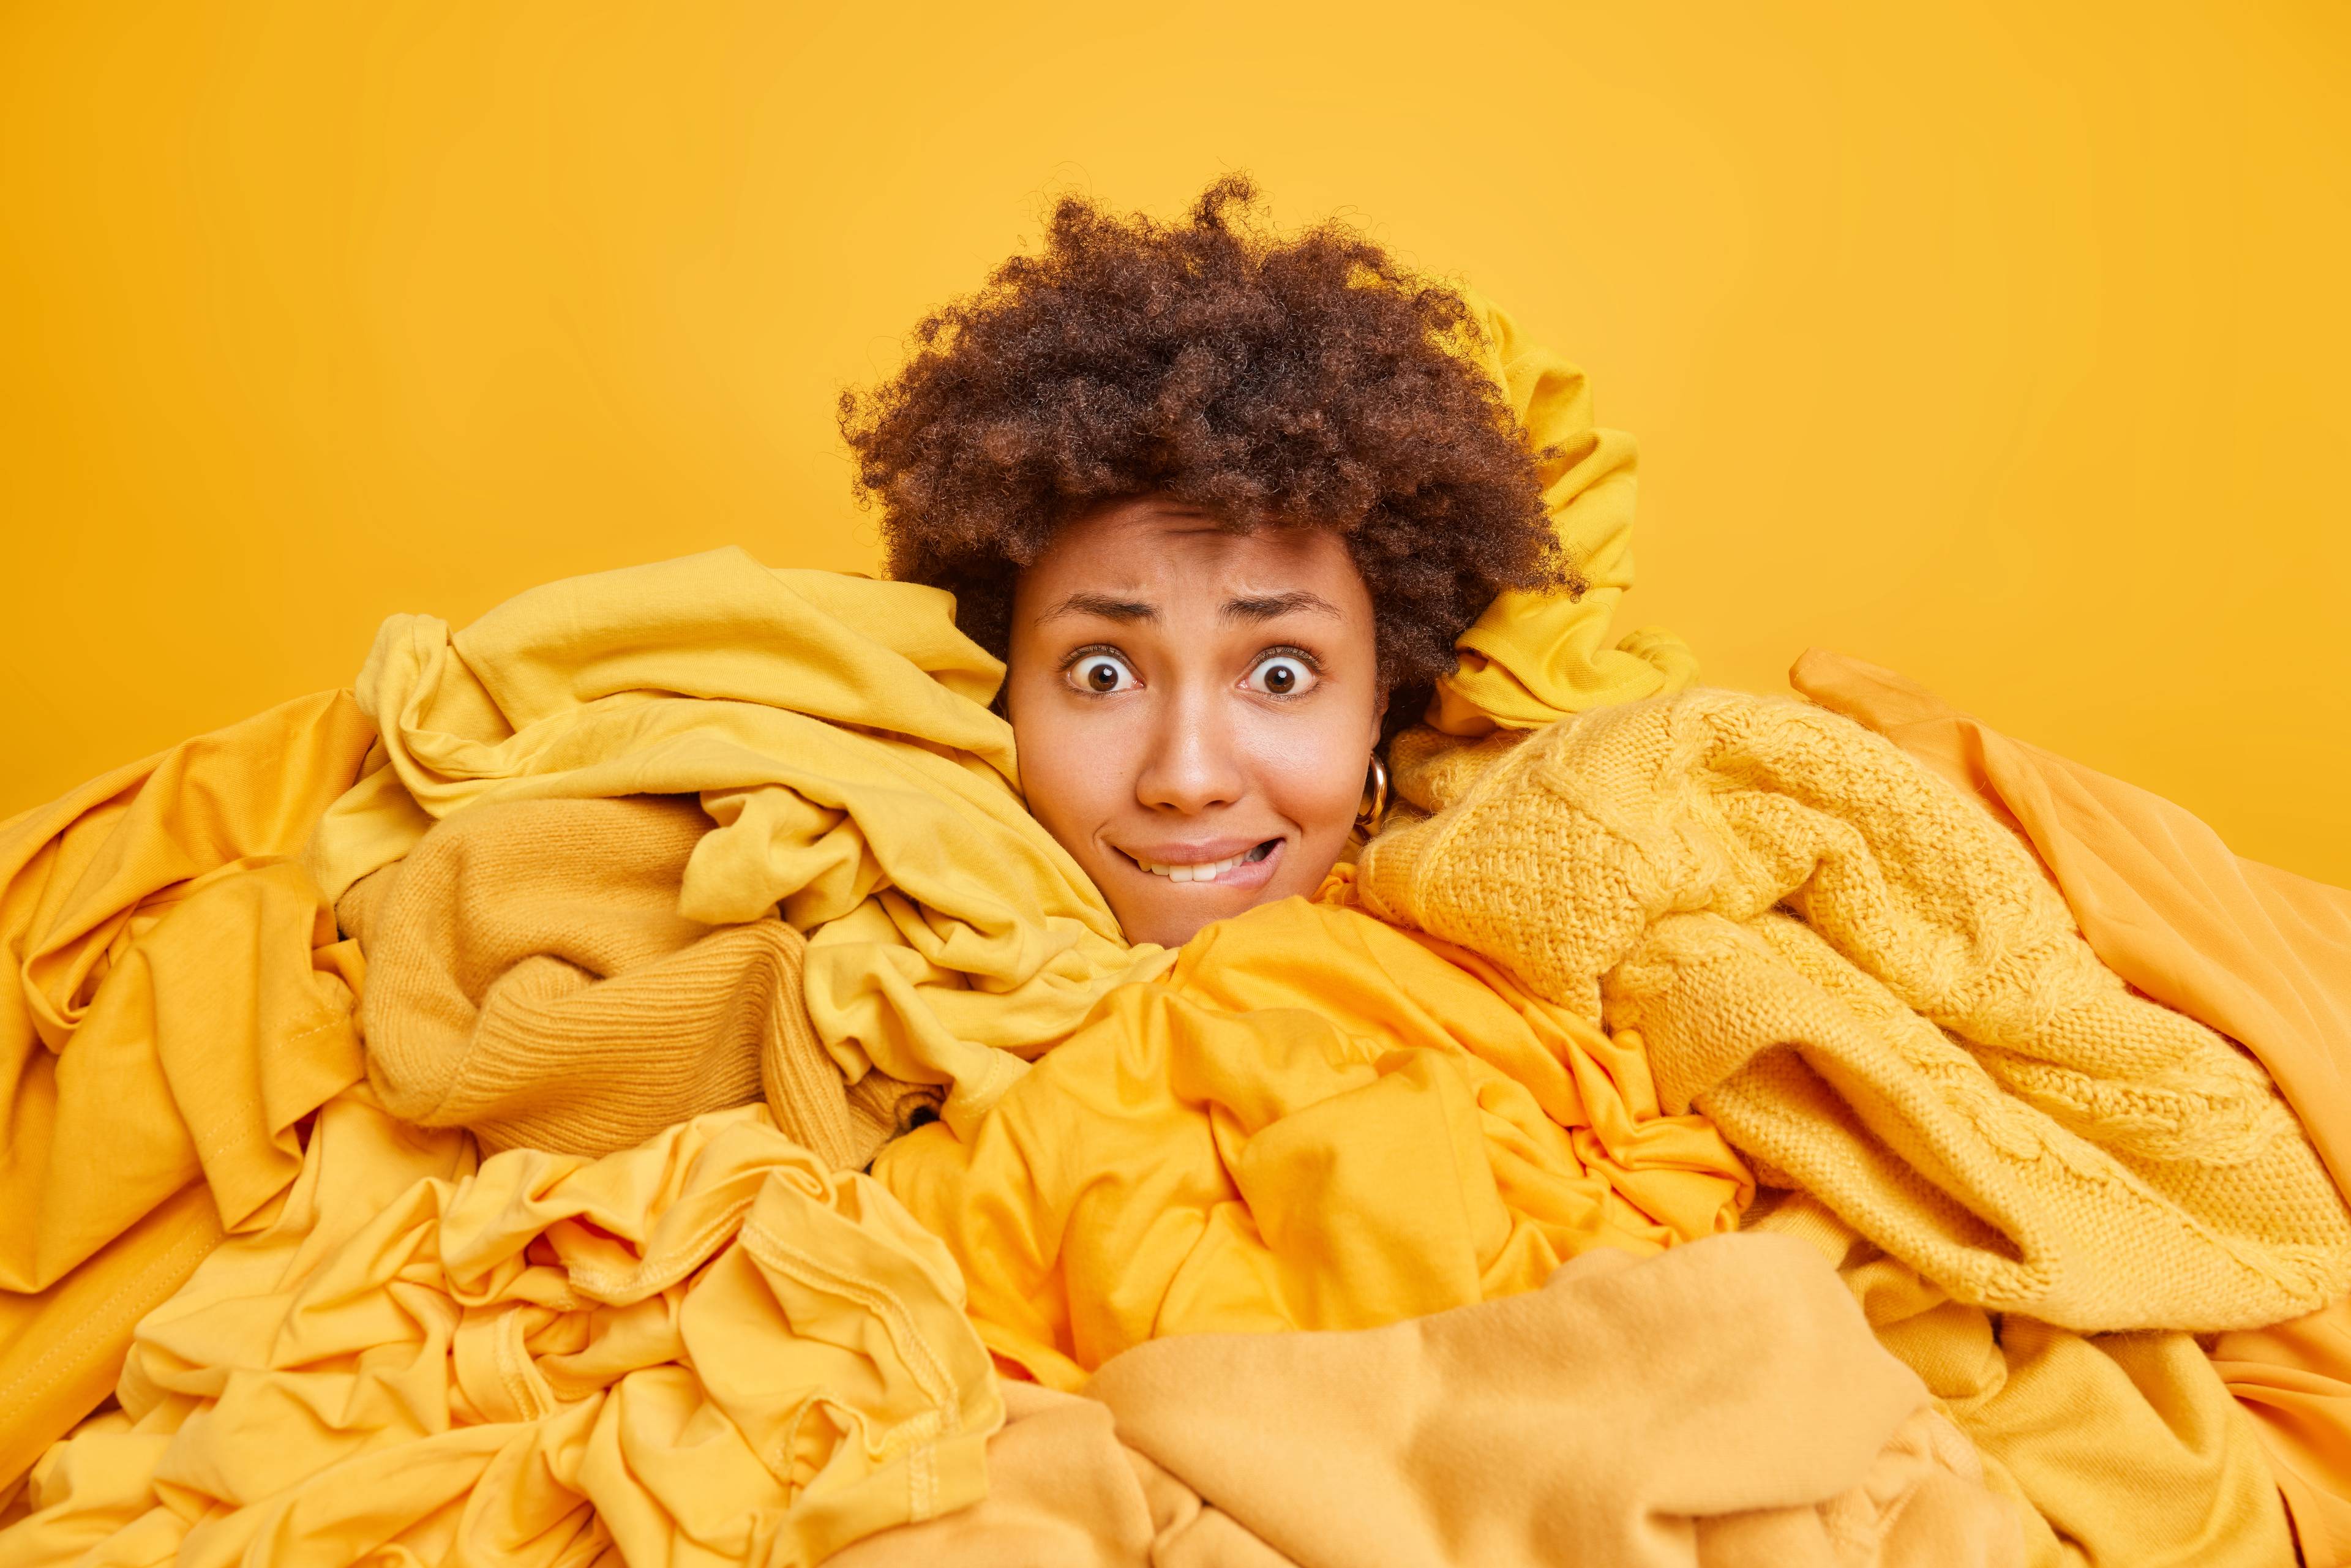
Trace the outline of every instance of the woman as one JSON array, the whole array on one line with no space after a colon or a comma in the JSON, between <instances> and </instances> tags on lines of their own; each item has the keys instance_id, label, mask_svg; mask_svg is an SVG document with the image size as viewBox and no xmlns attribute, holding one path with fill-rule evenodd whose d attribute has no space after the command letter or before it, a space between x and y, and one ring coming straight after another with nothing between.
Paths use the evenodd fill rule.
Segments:
<instances>
[{"instance_id":1,"label":"woman","mask_svg":"<svg viewBox=\"0 0 2351 1568\"><path fill-rule=\"evenodd\" d=\"M1171 974L1109 992L1086 1028L1044 1054L985 1118L920 1131L885 1150L874 1172L957 1256L982 1337L1006 1365L1066 1388L1128 1344L1176 1332L1368 1326L1535 1287L1564 1259L1598 1243L1645 1252L1732 1226L1752 1184L1704 1117L1663 1115L1636 1042L1615 1042L1459 947L1384 924L1353 906L1342 861L1353 832L1375 832L1390 790L1381 743L1431 711L1464 635L1490 611L1574 611L1584 584L1555 538L1553 513L1593 473L1530 445L1490 356L1493 318L1336 226L1274 243L1244 230L1249 186L1236 177L1212 185L1184 225L1114 219L1076 200L1058 208L1042 256L1006 263L984 291L926 319L906 369L841 408L865 493L881 505L893 575L952 591L961 630L1009 664L1003 692L1029 809L1102 892L1129 941L1183 948Z\"/></svg>"},{"instance_id":2,"label":"woman","mask_svg":"<svg viewBox=\"0 0 2351 1568\"><path fill-rule=\"evenodd\" d=\"M914 362L874 392L843 397L843 421L866 494L882 506L891 574L952 591L961 628L1011 666L1002 702L1014 725L1029 808L1102 888L1131 939L1178 946L1209 922L1319 887L1359 817L1370 826L1386 792L1377 742L1418 716L1455 658L1455 641L1504 591L1573 589L1575 570L1556 548L1536 470L1498 385L1458 350L1476 330L1469 307L1453 292L1414 279L1370 242L1332 226L1271 244L1243 233L1251 188L1237 175L1209 187L1186 225L1114 219L1074 199L1058 207L1043 255L1007 262L984 291L925 320Z\"/></svg>"},{"instance_id":3,"label":"woman","mask_svg":"<svg viewBox=\"0 0 2351 1568\"><path fill-rule=\"evenodd\" d=\"M389 621L359 681L94 783L0 838L0 930L48 989L13 1031L34 1082L71 1088L54 1146L108 1153L17 1239L155 1210L121 1246L26 1293L9 1351L51 1389L0 1448L0 1487L121 1378L124 1407L72 1439L28 1493L61 1560L117 1536L157 1562L184 1540L355 1539L439 1562L461 1528L473 1555L822 1556L849 1539L977 1499L1002 1372L1069 1389L1141 1342L1209 1330L1360 1329L1534 1291L1592 1248L1646 1253L1739 1226L1756 1185L1706 1107L1779 1190L1761 1223L1821 1243L1895 1353L1929 1376L2049 1563L2064 1529L2098 1560L2273 1563L2290 1552L2274 1489L2192 1331L2247 1327L2309 1312L2351 1281L2351 1218L2268 1081L2231 1045L2099 970L2043 873L2001 825L1857 727L1782 701L1677 689L1691 672L1668 638L1602 643L1629 568L1630 444L1593 427L1581 380L1482 306L1426 285L1337 230L1268 244L1236 230L1248 187L1227 181L1174 227L1062 205L1045 252L927 323L909 369L842 411L902 581L770 570L734 550L541 586L457 632L428 616ZM1708 1404L1707 1367L1779 1356L1737 1291L1717 1292L1642 1412ZM895 1078L942 1117L895 1140L854 1175L904 1100L835 1103ZM172 1294L214 1234L183 1224L173 1186L246 1228ZM1416 812L1339 864L1385 806L1384 735ZM1480 1436L1470 1469L1518 1493L1520 1471ZM83 1322L90 1286L162 1308Z\"/></svg>"}]
</instances>

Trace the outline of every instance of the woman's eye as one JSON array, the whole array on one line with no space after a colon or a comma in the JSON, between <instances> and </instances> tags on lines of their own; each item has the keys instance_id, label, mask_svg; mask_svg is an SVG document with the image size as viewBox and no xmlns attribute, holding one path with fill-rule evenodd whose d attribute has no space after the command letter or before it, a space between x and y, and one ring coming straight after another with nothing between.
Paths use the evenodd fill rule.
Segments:
<instances>
[{"instance_id":1,"label":"woman's eye","mask_svg":"<svg viewBox=\"0 0 2351 1568\"><path fill-rule=\"evenodd\" d=\"M1096 695L1108 695L1138 688L1141 683L1123 659L1105 654L1089 654L1081 657L1069 667L1069 680L1081 690Z\"/></svg>"},{"instance_id":2,"label":"woman's eye","mask_svg":"<svg viewBox=\"0 0 2351 1568\"><path fill-rule=\"evenodd\" d=\"M1277 654L1260 661L1251 671L1244 685L1247 689L1277 696L1291 696L1301 695L1313 686L1319 678L1307 660L1295 655Z\"/></svg>"}]
</instances>

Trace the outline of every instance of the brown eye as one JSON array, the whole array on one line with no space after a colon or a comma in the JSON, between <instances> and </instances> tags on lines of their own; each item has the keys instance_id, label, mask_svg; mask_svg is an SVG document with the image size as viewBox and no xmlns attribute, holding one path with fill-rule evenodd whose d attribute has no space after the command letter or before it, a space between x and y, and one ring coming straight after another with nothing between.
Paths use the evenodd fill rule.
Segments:
<instances>
[{"instance_id":1,"label":"brown eye","mask_svg":"<svg viewBox=\"0 0 2351 1568\"><path fill-rule=\"evenodd\" d=\"M1313 687L1319 679L1310 660L1300 653L1281 653L1270 654L1261 659L1243 684L1247 689L1279 697L1289 697L1301 695Z\"/></svg>"},{"instance_id":2,"label":"brown eye","mask_svg":"<svg viewBox=\"0 0 2351 1568\"><path fill-rule=\"evenodd\" d=\"M1091 695L1106 695L1138 688L1142 684L1121 656L1106 653L1083 654L1068 666L1064 677L1077 689Z\"/></svg>"}]
</instances>

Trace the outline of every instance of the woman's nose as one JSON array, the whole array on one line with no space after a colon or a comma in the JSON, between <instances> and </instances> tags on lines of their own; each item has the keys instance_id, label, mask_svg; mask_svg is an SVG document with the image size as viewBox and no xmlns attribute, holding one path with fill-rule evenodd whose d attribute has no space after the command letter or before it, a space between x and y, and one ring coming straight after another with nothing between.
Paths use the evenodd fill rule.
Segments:
<instances>
[{"instance_id":1,"label":"woman's nose","mask_svg":"<svg viewBox=\"0 0 2351 1568\"><path fill-rule=\"evenodd\" d=\"M1213 693L1180 692L1158 707L1155 734L1136 782L1137 800L1146 807L1190 815L1238 801L1245 791L1245 776L1233 745L1233 737Z\"/></svg>"}]
</instances>

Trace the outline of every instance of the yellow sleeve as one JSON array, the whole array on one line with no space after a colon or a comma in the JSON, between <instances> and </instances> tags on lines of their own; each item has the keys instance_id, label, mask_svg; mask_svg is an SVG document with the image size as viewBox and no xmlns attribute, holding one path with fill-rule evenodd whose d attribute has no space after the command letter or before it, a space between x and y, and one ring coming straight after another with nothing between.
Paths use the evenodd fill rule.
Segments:
<instances>
[{"instance_id":1,"label":"yellow sleeve","mask_svg":"<svg viewBox=\"0 0 2351 1568\"><path fill-rule=\"evenodd\" d=\"M1581 594L1505 591L1457 642L1459 667L1440 680L1426 722L1447 734L1471 737L1499 729L1531 729L1573 714L1683 689L1697 677L1696 655L1672 633L1649 627L1608 643L1617 604L1633 581L1632 532L1636 483L1636 448L1632 435L1596 425L1585 372L1551 350L1523 340L1506 313L1473 291L1465 291L1480 331L1468 353L1501 388L1527 444L1534 452L1557 541L1587 584Z\"/></svg>"}]
</instances>

